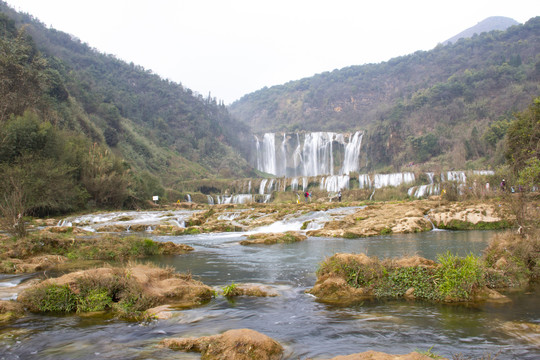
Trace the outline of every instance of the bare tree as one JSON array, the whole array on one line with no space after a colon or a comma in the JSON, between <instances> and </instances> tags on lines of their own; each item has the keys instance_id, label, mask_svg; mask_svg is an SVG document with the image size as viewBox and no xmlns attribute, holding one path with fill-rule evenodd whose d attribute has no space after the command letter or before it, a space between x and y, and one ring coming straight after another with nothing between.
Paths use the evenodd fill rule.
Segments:
<instances>
[{"instance_id":1,"label":"bare tree","mask_svg":"<svg viewBox=\"0 0 540 360\"><path fill-rule=\"evenodd\" d=\"M22 184L12 176L3 179L7 185L3 195L0 199L0 226L7 232L17 237L25 237L27 232L24 221L24 216L27 210L26 203L26 196Z\"/></svg>"}]
</instances>

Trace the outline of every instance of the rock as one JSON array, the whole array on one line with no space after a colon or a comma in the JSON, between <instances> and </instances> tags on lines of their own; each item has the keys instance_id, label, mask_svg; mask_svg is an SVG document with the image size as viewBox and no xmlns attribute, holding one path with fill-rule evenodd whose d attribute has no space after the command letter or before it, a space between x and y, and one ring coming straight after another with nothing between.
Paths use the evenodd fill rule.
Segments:
<instances>
[{"instance_id":1,"label":"rock","mask_svg":"<svg viewBox=\"0 0 540 360\"><path fill-rule=\"evenodd\" d=\"M25 312L23 306L19 303L15 301L8 301L0 300L0 324L16 319L23 316Z\"/></svg>"},{"instance_id":2,"label":"rock","mask_svg":"<svg viewBox=\"0 0 540 360\"><path fill-rule=\"evenodd\" d=\"M360 353L343 356L338 356L328 360L432 360L432 358L426 355L421 354L417 352L413 352L408 354L402 355L395 355L374 351L369 351ZM437 357L437 359L445 360L445 358Z\"/></svg>"},{"instance_id":3,"label":"rock","mask_svg":"<svg viewBox=\"0 0 540 360\"><path fill-rule=\"evenodd\" d=\"M540 324L513 321L504 323L497 329L501 330L507 334L521 340L523 340L540 348Z\"/></svg>"},{"instance_id":4,"label":"rock","mask_svg":"<svg viewBox=\"0 0 540 360\"><path fill-rule=\"evenodd\" d=\"M51 278L46 280L35 286L45 286L50 284L63 285L67 285L76 292L77 290L77 280L81 278L98 279L101 283L121 277L125 278L125 281L130 281L140 289L141 294L151 299L153 304L171 304L188 307L198 305L211 299L213 292L211 288L199 281L193 280L189 275L181 275L176 273L170 269L166 269L153 266L136 264L125 268L104 267L73 272L57 278ZM31 287L20 294L18 300L27 303L26 291L30 291L35 287Z\"/></svg>"},{"instance_id":5,"label":"rock","mask_svg":"<svg viewBox=\"0 0 540 360\"><path fill-rule=\"evenodd\" d=\"M504 303L508 303L512 301L506 296L493 289L490 289L486 287L483 287L485 288L479 290L474 293L473 300L476 301L486 301Z\"/></svg>"},{"instance_id":6,"label":"rock","mask_svg":"<svg viewBox=\"0 0 540 360\"><path fill-rule=\"evenodd\" d=\"M116 224L114 225L109 225L103 226L96 228L96 231L99 232L123 232L127 231L127 227L126 225L122 225ZM130 230L134 230L131 228L134 226L130 227Z\"/></svg>"},{"instance_id":7,"label":"rock","mask_svg":"<svg viewBox=\"0 0 540 360\"><path fill-rule=\"evenodd\" d=\"M410 299L415 299L414 293L415 289L412 287L408 289L403 296L405 297L403 298Z\"/></svg>"},{"instance_id":8,"label":"rock","mask_svg":"<svg viewBox=\"0 0 540 360\"><path fill-rule=\"evenodd\" d=\"M254 330L246 329L227 330L224 334L197 338L175 338L165 339L160 342L161 345L174 350L200 352L202 360L223 359L247 360L258 359L262 359L274 360L282 359L284 349L280 344L271 338Z\"/></svg>"},{"instance_id":9,"label":"rock","mask_svg":"<svg viewBox=\"0 0 540 360\"><path fill-rule=\"evenodd\" d=\"M279 243L290 243L302 241L308 238L304 235L298 232L288 231L284 233L261 233L247 236L249 240L244 240L240 242L241 245L245 245L262 244L267 245Z\"/></svg>"},{"instance_id":10,"label":"rock","mask_svg":"<svg viewBox=\"0 0 540 360\"><path fill-rule=\"evenodd\" d=\"M263 297L274 297L278 296L278 293L266 285L250 284L235 284L234 288L229 292L228 297L242 296Z\"/></svg>"},{"instance_id":11,"label":"rock","mask_svg":"<svg viewBox=\"0 0 540 360\"><path fill-rule=\"evenodd\" d=\"M169 319L173 317L172 310L172 308L168 305L163 305L148 309L146 311L147 316L151 318L161 320L165 320Z\"/></svg>"},{"instance_id":12,"label":"rock","mask_svg":"<svg viewBox=\"0 0 540 360\"><path fill-rule=\"evenodd\" d=\"M305 292L312 295L313 295L322 301L329 302L347 303L351 302L360 301L360 300L373 297L373 293L369 289L361 288L354 288L348 285L345 279L335 276L330 275L325 277L319 278L313 288Z\"/></svg>"},{"instance_id":13,"label":"rock","mask_svg":"<svg viewBox=\"0 0 540 360\"><path fill-rule=\"evenodd\" d=\"M60 264L64 263L68 261L67 257L59 255L41 255L23 259L11 259L10 261L13 265L14 273L29 273L46 270L53 268Z\"/></svg>"},{"instance_id":14,"label":"rock","mask_svg":"<svg viewBox=\"0 0 540 360\"><path fill-rule=\"evenodd\" d=\"M163 243L159 243L160 250L161 254L166 255L176 255L185 254L189 252L194 250L194 248L188 245L182 244L176 244L170 241Z\"/></svg>"}]
</instances>

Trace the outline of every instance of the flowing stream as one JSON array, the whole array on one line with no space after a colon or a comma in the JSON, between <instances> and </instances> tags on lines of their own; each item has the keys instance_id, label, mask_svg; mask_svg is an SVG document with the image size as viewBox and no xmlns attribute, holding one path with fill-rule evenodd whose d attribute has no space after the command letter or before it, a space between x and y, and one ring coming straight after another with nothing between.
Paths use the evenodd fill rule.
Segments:
<instances>
[{"instance_id":1,"label":"flowing stream","mask_svg":"<svg viewBox=\"0 0 540 360\"><path fill-rule=\"evenodd\" d=\"M459 255L480 254L495 232L483 231L458 232L433 231L419 234L393 235L359 239L311 238L299 243L255 246L241 246L238 242L245 238L239 233L208 234L176 237L168 236L154 237L159 241L171 241L192 245L196 250L186 255L153 257L150 261L175 268L180 272L190 272L205 284L219 288L233 283L256 283L272 286L281 296L265 298L241 297L230 301L221 296L198 308L174 311L172 319L155 321L145 325L111 319L103 316L56 316L35 314L0 327L0 359L200 359L200 354L177 352L155 346L164 338L214 335L231 329L250 328L274 338L286 348L285 359L320 359L372 350L398 354L429 350L449 358L457 354L476 359L490 354L498 359L540 359L540 348L526 339L538 340L539 334L521 334L515 329L524 323L540 324L539 287L525 292L510 293L512 304L495 304L491 303L450 305L400 300L371 301L345 306L324 304L304 292L315 284L318 263L337 252L365 253L382 258L416 254L432 259L448 250ZM20 279L5 278L0 281L16 282Z\"/></svg>"}]
</instances>

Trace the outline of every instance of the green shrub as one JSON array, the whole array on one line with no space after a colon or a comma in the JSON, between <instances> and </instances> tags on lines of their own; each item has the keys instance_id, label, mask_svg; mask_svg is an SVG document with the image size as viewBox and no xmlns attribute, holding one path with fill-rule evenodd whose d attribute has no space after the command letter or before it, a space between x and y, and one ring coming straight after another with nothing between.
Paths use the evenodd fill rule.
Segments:
<instances>
[{"instance_id":1,"label":"green shrub","mask_svg":"<svg viewBox=\"0 0 540 360\"><path fill-rule=\"evenodd\" d=\"M226 286L222 288L223 294L223 296L227 297L231 297L236 295L237 283L236 285L233 281L231 284Z\"/></svg>"},{"instance_id":2,"label":"green shrub","mask_svg":"<svg viewBox=\"0 0 540 360\"><path fill-rule=\"evenodd\" d=\"M51 284L49 285L37 287L29 291L26 297L30 310L44 312L72 312L76 310L77 306L77 297L71 290L68 285L61 285Z\"/></svg>"},{"instance_id":3,"label":"green shrub","mask_svg":"<svg viewBox=\"0 0 540 360\"><path fill-rule=\"evenodd\" d=\"M414 288L414 296L417 298L433 300L438 300L440 297L433 279L435 275L435 271L434 269L421 266L415 266L413 267L400 267L385 271L385 275L378 285L375 291L376 296L381 297L391 297L395 298L403 296L409 288Z\"/></svg>"},{"instance_id":4,"label":"green shrub","mask_svg":"<svg viewBox=\"0 0 540 360\"><path fill-rule=\"evenodd\" d=\"M110 308L112 303L112 299L109 295L109 291L106 289L92 289L84 296L79 296L77 307L77 312L88 312L101 311L106 310Z\"/></svg>"},{"instance_id":5,"label":"green shrub","mask_svg":"<svg viewBox=\"0 0 540 360\"><path fill-rule=\"evenodd\" d=\"M485 272L484 267L480 258L470 254L466 258L456 256L448 252L437 257L438 261L440 265L437 271L438 283L439 292L442 298L463 299L470 299L473 290L485 285L484 276Z\"/></svg>"}]
</instances>

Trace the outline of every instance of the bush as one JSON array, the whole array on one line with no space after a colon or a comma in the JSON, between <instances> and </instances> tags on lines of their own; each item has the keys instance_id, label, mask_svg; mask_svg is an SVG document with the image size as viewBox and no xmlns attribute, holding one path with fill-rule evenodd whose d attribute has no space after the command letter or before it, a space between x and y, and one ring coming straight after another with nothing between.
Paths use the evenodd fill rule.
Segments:
<instances>
[{"instance_id":1,"label":"bush","mask_svg":"<svg viewBox=\"0 0 540 360\"><path fill-rule=\"evenodd\" d=\"M50 312L74 312L77 308L77 297L71 290L68 285L63 285L49 284L51 285L37 287L29 290L23 299L27 299L25 303L31 311Z\"/></svg>"},{"instance_id":2,"label":"bush","mask_svg":"<svg viewBox=\"0 0 540 360\"><path fill-rule=\"evenodd\" d=\"M74 286L65 285L49 284L35 287L28 290L22 294L20 301L32 311L45 312L60 312L64 313L114 310L123 318L140 318L145 310L155 305L155 300L142 294L142 290L130 276L126 269L115 269L112 277L88 276L77 278Z\"/></svg>"},{"instance_id":3,"label":"bush","mask_svg":"<svg viewBox=\"0 0 540 360\"><path fill-rule=\"evenodd\" d=\"M456 256L448 252L438 256L437 259L440 265L437 271L438 285L438 290L442 298L447 299L470 299L473 290L484 286L484 267L480 258L470 254L465 258Z\"/></svg>"}]
</instances>

